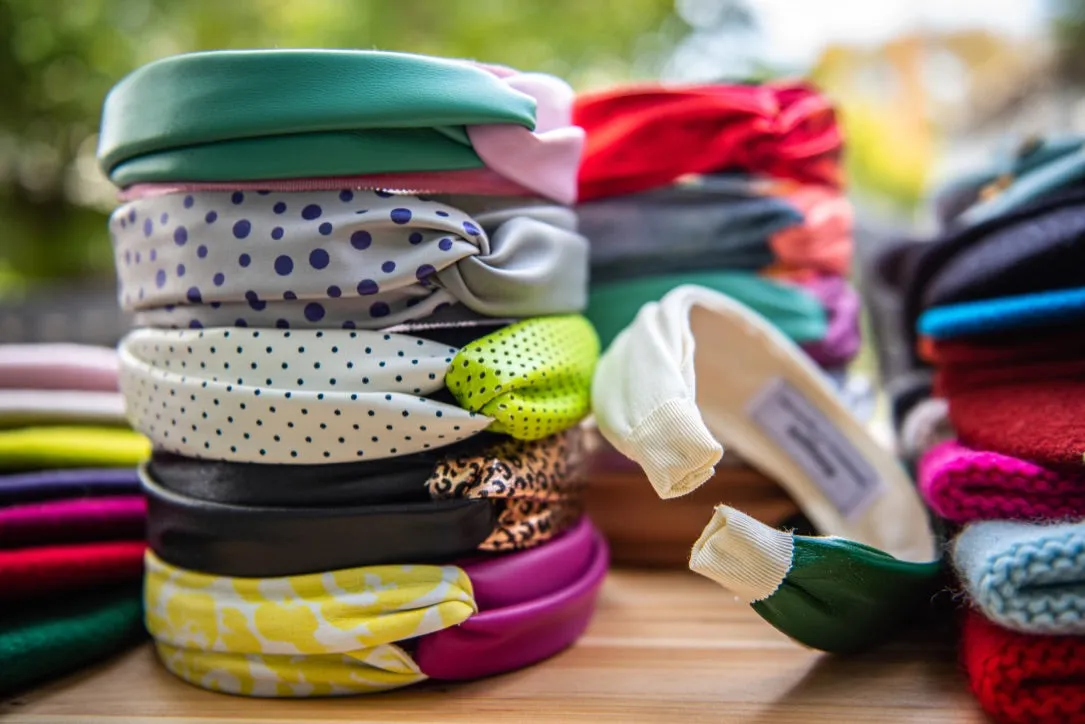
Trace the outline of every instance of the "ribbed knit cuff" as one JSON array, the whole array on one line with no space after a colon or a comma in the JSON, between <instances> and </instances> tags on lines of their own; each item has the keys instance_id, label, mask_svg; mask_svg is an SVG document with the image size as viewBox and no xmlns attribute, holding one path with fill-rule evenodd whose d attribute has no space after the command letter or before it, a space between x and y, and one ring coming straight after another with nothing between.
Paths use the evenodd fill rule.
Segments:
<instances>
[{"instance_id":1,"label":"ribbed knit cuff","mask_svg":"<svg viewBox=\"0 0 1085 724\"><path fill-rule=\"evenodd\" d=\"M723 448L705 427L699 410L693 400L681 398L670 400L653 410L628 436L620 450L642 466L658 496L665 499L682 496L696 489L714 474L714 465L722 458Z\"/></svg>"},{"instance_id":2,"label":"ribbed knit cuff","mask_svg":"<svg viewBox=\"0 0 1085 724\"><path fill-rule=\"evenodd\" d=\"M691 570L712 580L731 591L742 600L751 603L768 598L780 587L791 567L794 543L790 533L774 529L730 507L721 505L717 507L712 519L693 547L689 566Z\"/></svg>"}]
</instances>

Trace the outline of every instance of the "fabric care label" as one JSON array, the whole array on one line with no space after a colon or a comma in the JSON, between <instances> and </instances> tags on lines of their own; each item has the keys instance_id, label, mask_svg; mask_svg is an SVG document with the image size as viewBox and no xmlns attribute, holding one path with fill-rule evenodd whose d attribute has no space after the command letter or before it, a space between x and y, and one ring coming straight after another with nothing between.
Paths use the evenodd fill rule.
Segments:
<instances>
[{"instance_id":1,"label":"fabric care label","mask_svg":"<svg viewBox=\"0 0 1085 724\"><path fill-rule=\"evenodd\" d=\"M874 469L830 420L797 389L782 378L776 378L759 393L748 406L747 412L752 420L799 465L845 518L857 516L882 493L883 482Z\"/></svg>"}]
</instances>

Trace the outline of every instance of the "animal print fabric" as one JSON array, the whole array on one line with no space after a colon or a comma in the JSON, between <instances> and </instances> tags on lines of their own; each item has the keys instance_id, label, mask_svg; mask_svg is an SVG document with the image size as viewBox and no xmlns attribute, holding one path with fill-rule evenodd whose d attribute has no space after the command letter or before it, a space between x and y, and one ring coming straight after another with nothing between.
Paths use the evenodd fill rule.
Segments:
<instances>
[{"instance_id":1,"label":"animal print fabric","mask_svg":"<svg viewBox=\"0 0 1085 724\"><path fill-rule=\"evenodd\" d=\"M446 458L437 465L426 486L434 499L465 498L484 498L496 500L499 507L498 521L494 531L480 546L481 551L507 551L534 547L559 535L573 526L583 513L583 492L586 482L581 473L584 456L585 432L579 427L574 427L537 441L507 440L485 449L474 455L469 454Z\"/></svg>"}]
</instances>

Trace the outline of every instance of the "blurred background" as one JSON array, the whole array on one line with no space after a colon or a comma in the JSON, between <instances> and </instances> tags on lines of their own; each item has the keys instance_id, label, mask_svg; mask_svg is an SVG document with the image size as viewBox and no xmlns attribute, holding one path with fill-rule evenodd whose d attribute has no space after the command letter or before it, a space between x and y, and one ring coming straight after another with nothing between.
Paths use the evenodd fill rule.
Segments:
<instances>
[{"instance_id":1,"label":"blurred background","mask_svg":"<svg viewBox=\"0 0 1085 724\"><path fill-rule=\"evenodd\" d=\"M50 307L83 307L82 325L114 325L112 262L105 221L114 193L93 163L102 98L113 84L136 66L175 53L220 48L295 47L376 48L472 58L558 74L582 91L640 79L688 82L785 76L809 76L837 101L847 133L850 186L864 228L922 228L921 204L930 188L952 171L975 164L995 146L1034 133L1085 131L1085 0L545 0L61 0L0 0L0 262L0 307L38 310L36 319L10 314L0 320L0 340L24 335L29 327L40 337L71 335L51 326Z\"/></svg>"}]
</instances>

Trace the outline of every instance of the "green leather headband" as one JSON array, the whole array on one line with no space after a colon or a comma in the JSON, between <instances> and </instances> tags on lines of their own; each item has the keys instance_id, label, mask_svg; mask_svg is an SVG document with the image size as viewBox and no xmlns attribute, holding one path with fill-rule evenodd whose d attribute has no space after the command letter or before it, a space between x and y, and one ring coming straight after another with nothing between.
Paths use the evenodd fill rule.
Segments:
<instances>
[{"instance_id":1,"label":"green leather headband","mask_svg":"<svg viewBox=\"0 0 1085 724\"><path fill-rule=\"evenodd\" d=\"M164 59L136 70L111 90L104 105L98 154L100 167L117 185L158 180L229 180L237 178L239 163L256 164L249 177L278 178L312 174L297 173L299 159L323 158L327 164L318 175L445 170L483 167L463 127L476 124L510 124L535 129L535 101L486 70L466 62L406 54L371 51L302 50L259 50L195 53ZM200 174L176 174L179 168L197 168Z\"/></svg>"}]
</instances>

